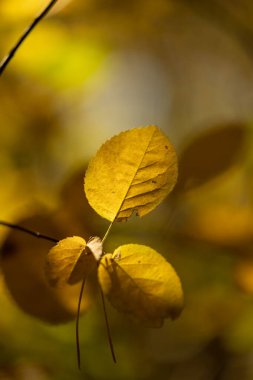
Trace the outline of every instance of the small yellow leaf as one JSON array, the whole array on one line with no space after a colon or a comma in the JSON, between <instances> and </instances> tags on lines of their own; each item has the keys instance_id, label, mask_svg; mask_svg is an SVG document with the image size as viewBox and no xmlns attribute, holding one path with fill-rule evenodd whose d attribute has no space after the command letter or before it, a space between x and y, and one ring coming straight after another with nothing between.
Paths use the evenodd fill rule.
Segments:
<instances>
[{"instance_id":1,"label":"small yellow leaf","mask_svg":"<svg viewBox=\"0 0 253 380\"><path fill-rule=\"evenodd\" d=\"M93 256L90 251L86 250L86 243L84 239L77 236L73 236L64 239L58 242L49 252L47 258L45 271L50 284L53 286L58 286L66 283L70 284L74 284L82 280L95 266L95 260Z\"/></svg>"},{"instance_id":2,"label":"small yellow leaf","mask_svg":"<svg viewBox=\"0 0 253 380\"><path fill-rule=\"evenodd\" d=\"M52 324L56 324L65 323L76 318L77 301L80 291L80 284L73 285L65 284L59 288L51 287L45 275L44 265L47 254L46 248L50 243L41 239L37 239L33 245L31 240L26 235L14 230L9 230L1 248L1 271L4 278L4 282L6 286L5 293L11 296L13 300L22 311L45 322ZM64 232L65 226L58 224L46 214L40 214L37 210L36 215L23 218L17 222L29 230L32 226L37 231L41 230L50 236L57 236ZM91 301L90 295L92 292L92 288L88 289L81 305L82 312L86 311ZM90 287L91 283L86 285Z\"/></svg>"},{"instance_id":3,"label":"small yellow leaf","mask_svg":"<svg viewBox=\"0 0 253 380\"><path fill-rule=\"evenodd\" d=\"M107 296L111 303L118 311L126 313L139 320L145 325L151 327L160 327L163 323L163 319L168 317L175 318L180 314L183 306L183 292L179 278L171 265L159 254L154 250L146 246L135 244L131 244L121 246L115 250L114 254L107 254L102 257L98 270L98 276L101 287L103 291Z\"/></svg>"},{"instance_id":4,"label":"small yellow leaf","mask_svg":"<svg viewBox=\"0 0 253 380\"><path fill-rule=\"evenodd\" d=\"M111 221L125 219L129 218L135 211L139 216L143 216L152 210L172 191L177 179L177 157L174 149L171 143L158 127L154 126L147 126L130 130L113 137L100 148L93 160L91 160L85 176L85 190L86 196L90 204L98 214Z\"/></svg>"}]
</instances>

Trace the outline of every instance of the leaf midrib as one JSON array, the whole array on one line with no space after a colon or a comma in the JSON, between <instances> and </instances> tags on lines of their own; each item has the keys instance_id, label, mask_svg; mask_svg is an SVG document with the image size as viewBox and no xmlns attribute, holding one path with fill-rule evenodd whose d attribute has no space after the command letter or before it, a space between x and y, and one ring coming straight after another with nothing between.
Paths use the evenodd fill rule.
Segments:
<instances>
[{"instance_id":1,"label":"leaf midrib","mask_svg":"<svg viewBox=\"0 0 253 380\"><path fill-rule=\"evenodd\" d=\"M113 220L114 221L116 220L118 216L121 211L122 206L124 202L131 187L135 177L142 163L149 146L151 142L156 131L156 128L155 128L148 142L145 150L144 151L140 161L134 174L129 185L125 194L120 205L116 214Z\"/></svg>"}]
</instances>

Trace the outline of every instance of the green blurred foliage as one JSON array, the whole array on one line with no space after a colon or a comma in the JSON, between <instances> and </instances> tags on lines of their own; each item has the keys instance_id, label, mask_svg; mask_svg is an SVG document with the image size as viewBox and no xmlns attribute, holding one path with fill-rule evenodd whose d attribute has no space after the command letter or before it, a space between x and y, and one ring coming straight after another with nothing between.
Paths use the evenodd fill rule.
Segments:
<instances>
[{"instance_id":1,"label":"green blurred foliage","mask_svg":"<svg viewBox=\"0 0 253 380\"><path fill-rule=\"evenodd\" d=\"M134 1L62 0L29 37L0 79L0 219L16 222L59 239L66 236L79 235L87 239L92 235L103 235L108 225L88 205L83 192L83 178L88 160L104 140L119 131L146 124L159 124L175 144L179 157L179 182L173 194L155 211L143 219L133 218L126 224L116 224L105 247L107 252L130 242L149 244L168 258L181 278L185 294L185 310L176 322L167 321L162 329L150 330L129 321L107 305L118 364L112 363L107 342L101 303L94 278L84 294L85 311L80 321L82 362L82 372L76 370L74 321L61 325L47 324L73 318L77 298L76 293L53 294L41 277L43 259L52 243L0 227L0 239L2 256L0 296L0 379L109 379L178 380L191 379L252 380L253 320L252 302L253 288L252 240L253 192L252 174L253 162L252 148L253 60L252 41L253 9L251 0L230 1L226 0L205 1L143 0ZM47 4L46 0L35 1L1 0L0 5L0 55L4 56L41 8Z\"/></svg>"}]
</instances>

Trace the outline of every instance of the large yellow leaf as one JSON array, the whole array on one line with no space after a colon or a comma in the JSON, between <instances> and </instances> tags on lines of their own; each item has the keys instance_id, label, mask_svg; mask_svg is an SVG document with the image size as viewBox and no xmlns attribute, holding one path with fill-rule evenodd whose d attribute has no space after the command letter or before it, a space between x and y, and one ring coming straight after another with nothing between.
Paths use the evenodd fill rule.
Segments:
<instances>
[{"instance_id":1,"label":"large yellow leaf","mask_svg":"<svg viewBox=\"0 0 253 380\"><path fill-rule=\"evenodd\" d=\"M177 157L174 148L168 139L157 126L148 126L130 130L113 137L101 147L94 158L90 163L85 176L85 192L90 205L103 217L111 221L129 218L134 211L140 216L145 215L157 206L167 195L173 188L177 179Z\"/></svg>"},{"instance_id":2,"label":"large yellow leaf","mask_svg":"<svg viewBox=\"0 0 253 380\"><path fill-rule=\"evenodd\" d=\"M126 313L139 320L145 325L151 327L160 327L163 323L163 319L168 317L175 318L180 314L183 306L183 294L180 280L172 266L159 254L154 250L146 246L135 244L131 244L121 246L115 250L114 254L107 254L102 257L98 270L98 276L101 287L103 291L107 296L114 307L119 311Z\"/></svg>"},{"instance_id":3,"label":"large yellow leaf","mask_svg":"<svg viewBox=\"0 0 253 380\"><path fill-rule=\"evenodd\" d=\"M86 243L84 239L77 236L72 236L59 241L49 252L47 258L45 272L46 270L46 275L49 281L50 285L54 286L58 286L66 283L73 284L78 282L85 278L88 273L94 268L96 263L91 251L86 249Z\"/></svg>"}]
</instances>

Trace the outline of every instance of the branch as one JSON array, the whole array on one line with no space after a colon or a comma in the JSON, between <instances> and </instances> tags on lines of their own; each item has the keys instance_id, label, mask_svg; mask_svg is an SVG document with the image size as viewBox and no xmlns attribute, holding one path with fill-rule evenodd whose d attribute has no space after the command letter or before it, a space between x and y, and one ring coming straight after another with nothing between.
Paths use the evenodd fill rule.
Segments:
<instances>
[{"instance_id":1,"label":"branch","mask_svg":"<svg viewBox=\"0 0 253 380\"><path fill-rule=\"evenodd\" d=\"M81 305L83 294L85 282L85 277L82 282L78 301L76 320L76 343L77 361L79 371L81 368L81 361L80 348L79 329L79 325L80 313ZM108 340L113 360L116 364L116 359L113 346L110 330L108 318L106 310L105 302L102 290L100 286L99 286L101 294L103 309L106 325ZM112 221L107 230L102 240L103 244L108 235L112 227L114 221Z\"/></svg>"},{"instance_id":2,"label":"branch","mask_svg":"<svg viewBox=\"0 0 253 380\"><path fill-rule=\"evenodd\" d=\"M105 301L102 289L101 288L99 284L100 293L102 301L103 310L105 319L106 328L108 340L110 349L114 363L116 364L116 358L113 345L110 329L108 317L106 309Z\"/></svg>"},{"instance_id":3,"label":"branch","mask_svg":"<svg viewBox=\"0 0 253 380\"><path fill-rule=\"evenodd\" d=\"M78 368L80 371L81 367L81 363L80 350L79 333L79 327L80 311L81 307L82 299L84 288L85 282L85 278L84 278L81 285L81 288L79 296L78 303L76 319L76 344L77 360Z\"/></svg>"},{"instance_id":4,"label":"branch","mask_svg":"<svg viewBox=\"0 0 253 380\"><path fill-rule=\"evenodd\" d=\"M44 18L57 1L58 0L51 0L45 9L37 16L29 27L25 30L23 34L19 39L14 46L10 51L8 55L4 58L0 64L0 77L7 66L14 56L16 52L19 48L23 42L28 36L39 22Z\"/></svg>"},{"instance_id":5,"label":"branch","mask_svg":"<svg viewBox=\"0 0 253 380\"><path fill-rule=\"evenodd\" d=\"M40 233L36 231L33 231L24 227L15 224L7 223L9 222L0 221L0 225L1 225L14 229L21 231L36 237L39 238L53 242L56 242L56 244L59 240L56 239Z\"/></svg>"}]
</instances>

